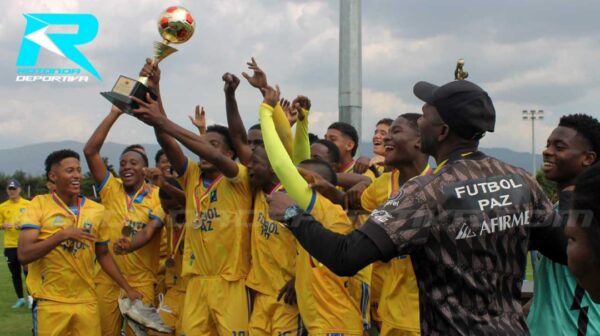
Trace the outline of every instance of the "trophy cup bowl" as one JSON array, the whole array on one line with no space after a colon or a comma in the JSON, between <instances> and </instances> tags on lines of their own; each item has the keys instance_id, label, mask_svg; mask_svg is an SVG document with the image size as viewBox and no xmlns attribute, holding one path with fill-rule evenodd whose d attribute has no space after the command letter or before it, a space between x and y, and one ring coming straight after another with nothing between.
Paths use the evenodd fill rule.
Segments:
<instances>
[{"instance_id":1,"label":"trophy cup bowl","mask_svg":"<svg viewBox=\"0 0 600 336\"><path fill-rule=\"evenodd\" d=\"M156 64L178 50L168 45L170 44L180 44L189 40L192 36L195 30L195 20L188 10L180 6L173 6L166 9L159 17L157 24L159 33L163 41L154 43L154 52L153 63ZM101 95L122 111L131 115L131 110L138 108L137 104L130 99L129 96L134 96L145 101L146 93L149 93L147 77L141 77L136 80L126 76L120 75L111 91L107 92L101 92ZM157 96L150 91L151 95L155 98Z\"/></svg>"}]
</instances>

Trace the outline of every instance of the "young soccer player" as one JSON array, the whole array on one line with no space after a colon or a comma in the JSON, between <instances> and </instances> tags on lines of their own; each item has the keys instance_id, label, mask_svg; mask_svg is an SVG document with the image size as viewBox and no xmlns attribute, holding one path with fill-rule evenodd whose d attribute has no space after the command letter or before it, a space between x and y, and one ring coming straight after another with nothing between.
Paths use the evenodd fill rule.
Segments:
<instances>
[{"instance_id":1,"label":"young soccer player","mask_svg":"<svg viewBox=\"0 0 600 336\"><path fill-rule=\"evenodd\" d=\"M27 280L28 287L36 300L33 309L33 326L35 335L63 335L70 334L101 335L99 308L94 281L94 257L107 276L126 292L127 296L133 300L141 299L143 295L131 287L123 276L108 250L109 234L109 224L105 207L80 195L81 171L79 156L76 152L69 150L60 150L50 154L45 161L47 176L54 184L56 189L52 193L35 197L28 206L22 220L22 230L19 241L18 256L21 263L29 264L30 270Z\"/></svg>"},{"instance_id":2,"label":"young soccer player","mask_svg":"<svg viewBox=\"0 0 600 336\"><path fill-rule=\"evenodd\" d=\"M148 167L148 159L144 151L135 146L129 146L121 153L119 168L119 178L112 175L105 165L100 154L101 148L112 126L123 113L114 106L91 136L83 150L92 176L97 183L100 197L109 214L109 248L112 252L114 243L123 238L132 239L146 227L157 228L153 232L152 241L133 253L124 255L115 255L114 257L125 277L137 290L143 293L143 304L148 305L154 304L160 253L161 237L160 233L165 215L158 196L158 188L151 187L145 181L145 174ZM118 305L119 289L114 282L100 269L96 275L96 282L103 335L114 335L120 332L123 321ZM128 335L134 334L131 328L126 327Z\"/></svg>"}]
</instances>

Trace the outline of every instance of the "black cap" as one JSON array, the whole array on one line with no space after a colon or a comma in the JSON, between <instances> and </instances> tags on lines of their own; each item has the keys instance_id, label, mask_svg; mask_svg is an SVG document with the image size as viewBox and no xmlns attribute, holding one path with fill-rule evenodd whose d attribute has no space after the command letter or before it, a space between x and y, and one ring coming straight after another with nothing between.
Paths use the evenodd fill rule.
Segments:
<instances>
[{"instance_id":1,"label":"black cap","mask_svg":"<svg viewBox=\"0 0 600 336\"><path fill-rule=\"evenodd\" d=\"M453 132L466 139L478 140L487 132L493 132L495 124L495 110L492 102L487 93L477 85L469 81L463 80L457 80L448 83L440 87L430 83L422 81L415 84L413 90L414 94L420 99L436 107L442 119L450 128Z\"/></svg>"}]
</instances>

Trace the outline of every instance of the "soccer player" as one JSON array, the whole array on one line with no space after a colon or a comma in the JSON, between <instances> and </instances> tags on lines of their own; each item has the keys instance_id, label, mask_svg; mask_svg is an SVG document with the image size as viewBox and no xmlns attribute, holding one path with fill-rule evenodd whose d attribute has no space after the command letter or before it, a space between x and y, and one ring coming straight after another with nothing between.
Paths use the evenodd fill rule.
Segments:
<instances>
[{"instance_id":1,"label":"soccer player","mask_svg":"<svg viewBox=\"0 0 600 336\"><path fill-rule=\"evenodd\" d=\"M101 335L100 318L94 282L94 257L105 273L133 300L140 299L143 295L131 287L123 276L108 250L109 230L104 206L80 196L81 170L79 156L76 152L69 150L61 150L52 153L46 158L45 165L47 176L55 184L56 190L50 194L36 196L30 203L22 219L22 231L19 238L18 257L21 263L29 264L30 272L27 279L27 283L35 299L33 310L33 321L34 335Z\"/></svg>"},{"instance_id":2,"label":"soccer player","mask_svg":"<svg viewBox=\"0 0 600 336\"><path fill-rule=\"evenodd\" d=\"M308 331L312 335L340 334L355 335L361 335L364 328L368 326L367 312L368 300L368 286L356 278L338 277L325 267L317 260L309 255L306 250L300 248L296 263L296 281L295 285L300 313ZM298 200L302 207L319 218L333 230L337 232L347 232L352 229L352 224L341 206L335 205L320 194L311 190L307 183L294 167L291 159L285 152L284 146L277 135L272 117L274 107L279 98L279 93L271 88L265 88L265 99L260 109L260 120L263 133L263 139L270 163L288 193L294 198ZM309 160L300 164L301 168L315 172L336 185L336 174L327 163L317 160ZM352 294L362 290L362 298L356 299Z\"/></svg>"},{"instance_id":3,"label":"soccer player","mask_svg":"<svg viewBox=\"0 0 600 336\"><path fill-rule=\"evenodd\" d=\"M564 234L569 238L567 254L569 268L581 286L588 292L591 299L596 303L600 303L600 222L597 218L600 218L600 163L596 163L581 174L576 181L572 207Z\"/></svg>"},{"instance_id":4,"label":"soccer player","mask_svg":"<svg viewBox=\"0 0 600 336\"><path fill-rule=\"evenodd\" d=\"M159 143L166 153L186 194L186 228L182 276L189 276L182 317L182 332L187 335L228 334L243 335L248 333L249 303L245 282L250 264L250 236L249 211L252 201L252 196L247 169L236 162L228 128L216 125L208 127L206 135L202 137L179 126L167 118L161 103L159 86L160 72L157 66L147 62L141 75L148 75L159 99L154 101L148 94L145 101L133 98L140 107L133 112L140 120L154 127ZM199 165L185 157L175 139L201 157Z\"/></svg>"},{"instance_id":5,"label":"soccer player","mask_svg":"<svg viewBox=\"0 0 600 336\"><path fill-rule=\"evenodd\" d=\"M520 303L520 288L524 275L528 247L534 248L554 260L566 263L566 241L559 223L560 219L552 210L552 206L535 180L526 172L477 151L479 140L487 132L494 131L495 111L491 100L485 91L473 83L462 80L451 82L440 87L424 82L417 83L414 88L415 95L426 102L419 123L421 150L435 158L438 165L434 174L416 177L405 183L398 193L381 207L373 211L368 221L359 228L345 235L328 230L310 215L302 213L301 208L288 198L277 194L272 199L270 206L272 218L282 218L304 248L317 259L341 276L348 276L377 260L387 261L396 256L410 254L419 287L421 333L427 335L494 334L527 335L528 331ZM286 213L294 216L281 216Z\"/></svg>"},{"instance_id":6,"label":"soccer player","mask_svg":"<svg viewBox=\"0 0 600 336\"><path fill-rule=\"evenodd\" d=\"M535 270L533 303L529 312L527 321L531 334L538 335L560 334L565 335L593 335L600 334L600 305L594 304L583 288L579 286L566 265L556 263L542 255ZM575 114L561 117L558 126L553 131L547 140L547 144L543 154L544 163L542 169L546 179L556 183L559 196L559 201L554 208L565 216L571 207L572 191L577 177L598 160L600 151L600 122L591 116L582 114Z\"/></svg>"},{"instance_id":7,"label":"soccer player","mask_svg":"<svg viewBox=\"0 0 600 336\"><path fill-rule=\"evenodd\" d=\"M420 114L408 113L399 116L392 124L382 141L382 145L385 149L385 165L394 169L389 172L385 172L367 187L361 183L350 189L347 194L348 202L351 207L362 209L371 212L382 205L399 191L402 185L413 177L432 173L428 163L428 156L420 151L420 141L417 123ZM387 263L378 262L374 263L372 279L372 289L371 311L374 320L381 323L381 335L416 335L420 334L418 288L410 256L403 255L393 259Z\"/></svg>"},{"instance_id":8,"label":"soccer player","mask_svg":"<svg viewBox=\"0 0 600 336\"><path fill-rule=\"evenodd\" d=\"M245 162L254 194L254 201L251 239L251 265L246 284L253 292L252 312L249 323L249 331L251 335L300 335L304 329L294 296L296 249L295 239L289 231L283 229L281 223L271 220L269 216L267 197L273 193L283 188L271 167L262 143L262 134L259 127L248 131L256 133L252 136L261 139L261 143L253 146L250 142L250 133L247 142L245 129L235 102L235 92L240 80L234 75L227 73L223 77L225 84L224 89L226 97L227 117L232 136L232 140L236 153L240 153L240 161ZM242 159L242 155L247 156L250 153L250 159Z\"/></svg>"},{"instance_id":9,"label":"soccer player","mask_svg":"<svg viewBox=\"0 0 600 336\"><path fill-rule=\"evenodd\" d=\"M370 159L367 157L362 156L357 159L354 166L354 173L363 174L369 168L373 169L377 172L376 176L382 174L385 170L384 160L385 156L384 139L388 132L393 120L389 118L380 119L376 125L372 141L373 158Z\"/></svg>"},{"instance_id":10,"label":"soccer player","mask_svg":"<svg viewBox=\"0 0 600 336\"><path fill-rule=\"evenodd\" d=\"M145 174L148 167L148 159L145 153L136 146L129 146L121 153L119 168L119 179L112 175L105 165L100 154L101 148L112 126L123 113L114 106L91 136L83 150L92 176L98 185L98 191L102 201L109 214L109 248L113 254L113 244L122 238L132 239L146 227L161 228L165 215L158 196L158 188L151 187L145 181ZM161 230L153 230L153 240L131 254L113 256L129 283L143 294L143 304L148 305L154 304L160 254ZM100 269L96 275L96 284L103 335L115 335L120 332L123 320L119 310L118 301L120 295L118 285ZM127 325L127 334L132 336L133 330Z\"/></svg>"},{"instance_id":11,"label":"soccer player","mask_svg":"<svg viewBox=\"0 0 600 336\"><path fill-rule=\"evenodd\" d=\"M14 309L24 307L25 303L21 273L21 265L17 258L17 248L21 222L21 218L29 202L29 201L21 196L21 184L15 179L9 179L6 191L8 196L8 200L0 204L0 229L4 230L4 253L12 279L14 289L17 296L17 302L11 307ZM32 299L29 295L28 300L29 309L31 307ZM28 275L24 267L25 275Z\"/></svg>"},{"instance_id":12,"label":"soccer player","mask_svg":"<svg viewBox=\"0 0 600 336\"><path fill-rule=\"evenodd\" d=\"M335 143L340 152L340 164L338 172L345 173L353 172L355 162L354 157L358 149L359 143L359 137L357 131L352 125L342 122L335 122L330 125L325 135L325 139ZM369 176L373 180L375 176L372 171L367 170L364 174Z\"/></svg>"}]
</instances>

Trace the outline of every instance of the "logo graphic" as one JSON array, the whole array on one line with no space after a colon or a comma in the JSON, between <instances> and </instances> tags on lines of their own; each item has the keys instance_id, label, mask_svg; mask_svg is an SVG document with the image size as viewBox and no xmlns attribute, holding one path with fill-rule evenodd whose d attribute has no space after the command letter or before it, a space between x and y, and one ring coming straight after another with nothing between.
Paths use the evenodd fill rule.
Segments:
<instances>
[{"instance_id":1,"label":"logo graphic","mask_svg":"<svg viewBox=\"0 0 600 336\"><path fill-rule=\"evenodd\" d=\"M468 225L467 223L464 223L460 230L455 238L455 240L465 239L475 237L476 235L471 229Z\"/></svg>"},{"instance_id":2,"label":"logo graphic","mask_svg":"<svg viewBox=\"0 0 600 336\"><path fill-rule=\"evenodd\" d=\"M53 222L53 226L63 226L65 223L63 219L62 220L61 216L57 216Z\"/></svg>"},{"instance_id":3,"label":"logo graphic","mask_svg":"<svg viewBox=\"0 0 600 336\"><path fill-rule=\"evenodd\" d=\"M217 200L217 190L213 190L210 195L210 203L216 202Z\"/></svg>"},{"instance_id":4,"label":"logo graphic","mask_svg":"<svg viewBox=\"0 0 600 336\"><path fill-rule=\"evenodd\" d=\"M98 22L95 16L88 14L58 14L44 13L42 14L24 14L27 21L19 55L16 63L17 67L17 81L74 82L87 82L88 76L80 76L80 68L47 68L35 67L41 48L66 58L93 75L96 79L101 80L100 75L84 55L76 47L88 43L96 37L98 30ZM47 32L51 26L73 26L77 28L75 32L63 32L59 33Z\"/></svg>"}]
</instances>

